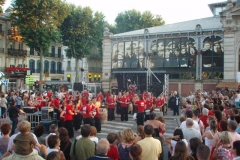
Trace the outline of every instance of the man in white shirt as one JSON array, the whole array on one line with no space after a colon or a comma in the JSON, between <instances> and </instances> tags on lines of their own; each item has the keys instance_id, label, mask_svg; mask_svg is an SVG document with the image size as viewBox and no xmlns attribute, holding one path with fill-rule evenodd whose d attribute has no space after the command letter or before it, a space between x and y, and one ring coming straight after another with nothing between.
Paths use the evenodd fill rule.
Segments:
<instances>
[{"instance_id":1,"label":"man in white shirt","mask_svg":"<svg viewBox=\"0 0 240 160\"><path fill-rule=\"evenodd\" d=\"M188 118L192 119L193 115L193 112L189 110L190 111L186 111L186 118ZM193 128L194 128L200 132L200 128L199 127L198 122L194 121L193 122ZM186 120L182 122L180 126L181 129L187 128L186 124Z\"/></svg>"}]
</instances>

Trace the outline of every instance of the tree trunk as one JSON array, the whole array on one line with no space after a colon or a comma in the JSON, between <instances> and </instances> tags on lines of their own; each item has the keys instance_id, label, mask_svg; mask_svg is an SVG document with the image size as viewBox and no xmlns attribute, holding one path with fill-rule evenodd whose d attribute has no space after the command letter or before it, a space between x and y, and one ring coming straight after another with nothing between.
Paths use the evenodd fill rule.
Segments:
<instances>
[{"instance_id":1,"label":"tree trunk","mask_svg":"<svg viewBox=\"0 0 240 160\"><path fill-rule=\"evenodd\" d=\"M44 75L43 76L44 72L43 74L44 70L44 57L42 51L43 53L42 48L40 48L40 53L39 51L40 59L40 81L43 81L43 77ZM41 84L39 84L39 90L42 91L43 91L43 85Z\"/></svg>"},{"instance_id":2,"label":"tree trunk","mask_svg":"<svg viewBox=\"0 0 240 160\"><path fill-rule=\"evenodd\" d=\"M76 62L75 61L76 71L75 83L79 83L80 79L79 81L79 58L75 58Z\"/></svg>"}]
</instances>

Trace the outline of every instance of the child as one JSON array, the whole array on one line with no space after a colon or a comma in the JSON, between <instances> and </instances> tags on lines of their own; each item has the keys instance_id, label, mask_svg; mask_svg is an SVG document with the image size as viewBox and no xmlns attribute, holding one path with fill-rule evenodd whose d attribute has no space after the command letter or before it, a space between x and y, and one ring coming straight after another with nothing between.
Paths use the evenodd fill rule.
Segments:
<instances>
[{"instance_id":1,"label":"child","mask_svg":"<svg viewBox=\"0 0 240 160\"><path fill-rule=\"evenodd\" d=\"M115 140L116 142L117 136L115 133L109 133L107 136L107 140L108 140L110 144L110 148L107 154L107 156L113 160L116 160L120 159L119 152L118 154L118 150L114 145Z\"/></svg>"},{"instance_id":2,"label":"child","mask_svg":"<svg viewBox=\"0 0 240 160\"><path fill-rule=\"evenodd\" d=\"M32 145L41 149L42 145L41 145L35 140L33 136L30 132L31 124L27 121L23 120L25 121L21 121L18 126L19 126L18 128L21 133L17 135L15 139L13 140L14 144L11 149L10 151L14 150L15 153L21 155L28 155L33 152L33 148Z\"/></svg>"}]
</instances>

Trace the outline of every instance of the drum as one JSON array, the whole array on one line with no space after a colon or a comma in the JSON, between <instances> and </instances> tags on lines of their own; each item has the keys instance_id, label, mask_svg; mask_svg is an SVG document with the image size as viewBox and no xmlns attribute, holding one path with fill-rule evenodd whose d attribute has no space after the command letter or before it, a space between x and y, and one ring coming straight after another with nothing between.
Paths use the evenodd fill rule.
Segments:
<instances>
[{"instance_id":1,"label":"drum","mask_svg":"<svg viewBox=\"0 0 240 160\"><path fill-rule=\"evenodd\" d=\"M150 110L145 110L145 114L147 115L150 115Z\"/></svg>"},{"instance_id":2,"label":"drum","mask_svg":"<svg viewBox=\"0 0 240 160\"><path fill-rule=\"evenodd\" d=\"M154 110L155 115L156 113L156 118L161 117L163 116L163 112L159 110L161 109L158 108Z\"/></svg>"},{"instance_id":3,"label":"drum","mask_svg":"<svg viewBox=\"0 0 240 160\"><path fill-rule=\"evenodd\" d=\"M105 124L106 122L107 124L108 114L107 109L103 108L100 108L100 112L102 112L101 117L101 123Z\"/></svg>"},{"instance_id":4,"label":"drum","mask_svg":"<svg viewBox=\"0 0 240 160\"><path fill-rule=\"evenodd\" d=\"M131 102L128 106L128 111L132 111L133 110L133 106Z\"/></svg>"}]
</instances>

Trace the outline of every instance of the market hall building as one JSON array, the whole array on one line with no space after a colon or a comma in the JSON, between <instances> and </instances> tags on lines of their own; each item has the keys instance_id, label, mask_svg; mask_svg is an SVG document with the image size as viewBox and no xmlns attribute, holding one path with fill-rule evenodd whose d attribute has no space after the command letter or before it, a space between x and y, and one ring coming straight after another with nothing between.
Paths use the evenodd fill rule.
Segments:
<instances>
[{"instance_id":1,"label":"market hall building","mask_svg":"<svg viewBox=\"0 0 240 160\"><path fill-rule=\"evenodd\" d=\"M192 20L178 23L159 26L138 30L113 35L105 26L103 41L103 54L102 87L104 91L112 91L114 92L127 90L129 84L136 84L137 88L142 92L145 90L154 92L158 94L162 92L166 89L169 91L177 90L183 97L189 93L199 89L205 89L209 91L216 88L219 83L228 82L231 84L238 82L238 73L240 69L239 55L240 49L240 0L235 1L227 0L229 1L209 4L209 7L213 13L213 17Z\"/></svg>"}]
</instances>

